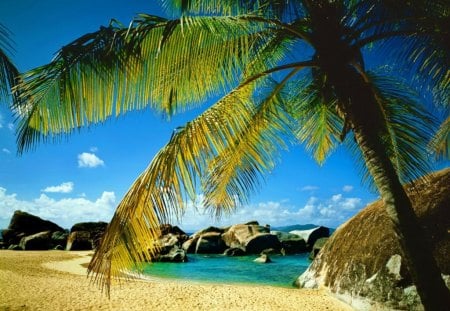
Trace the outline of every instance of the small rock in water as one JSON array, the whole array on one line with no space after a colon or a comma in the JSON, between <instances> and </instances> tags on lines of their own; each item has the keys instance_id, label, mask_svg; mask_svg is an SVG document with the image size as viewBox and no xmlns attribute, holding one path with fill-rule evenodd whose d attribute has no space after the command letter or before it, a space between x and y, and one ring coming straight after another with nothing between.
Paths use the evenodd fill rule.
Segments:
<instances>
[{"instance_id":1,"label":"small rock in water","mask_svg":"<svg viewBox=\"0 0 450 311\"><path fill-rule=\"evenodd\" d=\"M271 263L272 261L267 254L262 254L262 255L254 260L254 262L261 263Z\"/></svg>"}]
</instances>

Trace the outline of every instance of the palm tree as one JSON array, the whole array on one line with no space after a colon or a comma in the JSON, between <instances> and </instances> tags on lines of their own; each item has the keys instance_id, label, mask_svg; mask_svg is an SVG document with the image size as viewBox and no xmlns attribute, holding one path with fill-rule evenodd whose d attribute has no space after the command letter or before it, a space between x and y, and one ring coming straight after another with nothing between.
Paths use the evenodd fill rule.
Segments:
<instances>
[{"instance_id":1,"label":"palm tree","mask_svg":"<svg viewBox=\"0 0 450 311\"><path fill-rule=\"evenodd\" d=\"M21 153L43 140L55 139L79 127L102 121L111 116L149 107L168 117L199 105L213 95L224 95L196 118L174 132L169 142L158 153L134 183L119 204L105 235L88 268L97 282L109 290L111 280L120 276L123 269L140 268L143 261L150 259L158 252L159 225L181 216L187 200L194 200L199 190L204 194L203 206L217 216L230 212L245 203L265 174L276 165L280 150L294 144L303 143L319 162L323 162L330 151L344 141L362 158L368 179L372 181L384 200L387 213L393 222L414 282L426 310L438 310L450 305L450 296L401 183L428 172L425 150L435 124L414 87L426 85L436 100L448 98L448 52L445 48L448 14L445 2L370 0L229 1L162 1L166 9L181 12L181 17L172 20L145 14L138 15L128 27L116 21L76 40L61 49L52 62L24 74L16 107L20 115L18 140ZM368 70L364 63L369 54L384 52L385 66L377 70Z\"/></svg>"},{"instance_id":2,"label":"palm tree","mask_svg":"<svg viewBox=\"0 0 450 311\"><path fill-rule=\"evenodd\" d=\"M17 77L19 76L19 72L10 59L8 55L12 49L12 44L10 40L10 34L7 28L0 23L0 102L9 102L10 97L12 93L11 88L15 86Z\"/></svg>"}]
</instances>

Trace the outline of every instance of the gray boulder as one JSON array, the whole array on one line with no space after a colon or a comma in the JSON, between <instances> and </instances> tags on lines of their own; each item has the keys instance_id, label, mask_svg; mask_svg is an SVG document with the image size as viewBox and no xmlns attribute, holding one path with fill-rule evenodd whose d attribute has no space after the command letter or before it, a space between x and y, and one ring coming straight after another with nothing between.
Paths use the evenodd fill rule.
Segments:
<instances>
[{"instance_id":1,"label":"gray boulder","mask_svg":"<svg viewBox=\"0 0 450 311\"><path fill-rule=\"evenodd\" d=\"M246 255L245 250L242 248L234 247L236 248L230 248L226 249L224 253L222 253L226 256L234 257L238 256L242 256Z\"/></svg>"},{"instance_id":2,"label":"gray boulder","mask_svg":"<svg viewBox=\"0 0 450 311\"><path fill-rule=\"evenodd\" d=\"M279 231L271 231L271 233L276 235L281 243L281 247L284 251L285 254L293 254L302 253L307 251L306 243L304 239L298 235L290 233Z\"/></svg>"},{"instance_id":3,"label":"gray boulder","mask_svg":"<svg viewBox=\"0 0 450 311\"><path fill-rule=\"evenodd\" d=\"M311 260L312 260L316 257L319 252L323 247L328 240L330 238L319 238L315 243L310 253L309 258Z\"/></svg>"},{"instance_id":4,"label":"gray boulder","mask_svg":"<svg viewBox=\"0 0 450 311\"><path fill-rule=\"evenodd\" d=\"M216 232L209 232L201 235L198 239L195 252L197 253L210 254L219 254L223 253L226 248L226 246L222 239L221 234L222 233Z\"/></svg>"},{"instance_id":5,"label":"gray boulder","mask_svg":"<svg viewBox=\"0 0 450 311\"><path fill-rule=\"evenodd\" d=\"M45 231L43 232L37 233L29 236L23 237L20 242L19 246L24 250L47 250L51 248L51 232L49 231Z\"/></svg>"},{"instance_id":6,"label":"gray boulder","mask_svg":"<svg viewBox=\"0 0 450 311\"><path fill-rule=\"evenodd\" d=\"M227 246L230 248L244 248L249 239L259 234L264 233L270 233L270 228L266 226L261 226L256 222L250 222L250 224L238 224L231 226L224 234L223 232L222 238Z\"/></svg>"},{"instance_id":7,"label":"gray boulder","mask_svg":"<svg viewBox=\"0 0 450 311\"><path fill-rule=\"evenodd\" d=\"M273 249L279 252L281 248L281 244L276 235L268 233L261 233L251 237L246 241L245 248L247 254L258 254L262 252L267 249Z\"/></svg>"},{"instance_id":8,"label":"gray boulder","mask_svg":"<svg viewBox=\"0 0 450 311\"><path fill-rule=\"evenodd\" d=\"M290 233L299 236L305 240L307 247L308 250L311 250L313 246L317 239L324 237L329 237L330 235L329 228L321 226L315 228L307 230L295 230L288 232Z\"/></svg>"},{"instance_id":9,"label":"gray boulder","mask_svg":"<svg viewBox=\"0 0 450 311\"><path fill-rule=\"evenodd\" d=\"M187 262L188 258L185 251L177 246L176 246L172 248L167 253L163 254L159 254L156 259L156 261L163 262L172 262L176 263Z\"/></svg>"},{"instance_id":10,"label":"gray boulder","mask_svg":"<svg viewBox=\"0 0 450 311\"><path fill-rule=\"evenodd\" d=\"M109 223L103 222L83 222L81 223L77 223L73 225L70 231L70 235L75 232L84 232L79 234L79 242L81 243L79 247L83 248L84 250L88 250L95 249L99 245L105 231ZM89 242L82 242L82 240L86 238L86 232L90 234L88 238ZM75 250L72 245L70 250ZM89 243L92 245L88 248ZM74 246L77 248L79 246ZM80 248L76 250L81 250ZM67 245L66 248L67 250Z\"/></svg>"},{"instance_id":11,"label":"gray boulder","mask_svg":"<svg viewBox=\"0 0 450 311\"><path fill-rule=\"evenodd\" d=\"M94 248L93 241L91 237L91 233L87 231L74 231L76 232L71 232L69 236L67 241L66 250L70 251L81 250L91 250Z\"/></svg>"},{"instance_id":12,"label":"gray boulder","mask_svg":"<svg viewBox=\"0 0 450 311\"><path fill-rule=\"evenodd\" d=\"M386 214L382 199L366 207L339 228L330 238L309 267L297 280L297 286L311 288L321 287L360 310L422 310L423 308L405 263L405 259L391 222ZM405 186L420 224L430 238L430 245L439 268L449 288L450 262L450 219L449 215L450 197L450 169L445 169Z\"/></svg>"}]
</instances>

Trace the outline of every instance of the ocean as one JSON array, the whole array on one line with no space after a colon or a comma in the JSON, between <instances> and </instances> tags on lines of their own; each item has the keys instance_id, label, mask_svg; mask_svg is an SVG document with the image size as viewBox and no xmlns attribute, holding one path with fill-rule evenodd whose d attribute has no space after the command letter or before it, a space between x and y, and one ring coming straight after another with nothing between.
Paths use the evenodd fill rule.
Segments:
<instances>
[{"instance_id":1,"label":"ocean","mask_svg":"<svg viewBox=\"0 0 450 311\"><path fill-rule=\"evenodd\" d=\"M159 262L147 264L144 269L144 274L151 276L214 283L232 283L268 285L286 287L293 287L293 283L299 275L307 269L310 264L308 257L309 253L284 256L278 255L271 255L270 257L273 262L264 264L252 261L259 256L230 257L222 255L188 254L189 262L183 263L171 263Z\"/></svg>"}]
</instances>

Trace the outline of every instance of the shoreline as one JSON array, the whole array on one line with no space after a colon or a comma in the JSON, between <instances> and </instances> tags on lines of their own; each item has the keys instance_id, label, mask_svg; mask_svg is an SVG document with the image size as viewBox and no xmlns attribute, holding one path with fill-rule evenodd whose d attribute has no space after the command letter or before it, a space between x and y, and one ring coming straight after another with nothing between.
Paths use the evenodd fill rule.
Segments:
<instances>
[{"instance_id":1,"label":"shoreline","mask_svg":"<svg viewBox=\"0 0 450 311\"><path fill-rule=\"evenodd\" d=\"M350 306L321 290L296 289L262 285L212 283L147 276L139 279L121 280L112 285L110 299L96 286L91 283L82 264L89 262L92 251L78 252L56 251L16 251L0 250L0 284L6 284L0 292L0 310L147 310L154 307L163 310L283 310L291 309L306 310L353 310Z\"/></svg>"}]
</instances>

